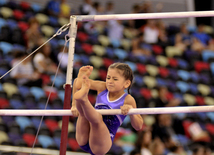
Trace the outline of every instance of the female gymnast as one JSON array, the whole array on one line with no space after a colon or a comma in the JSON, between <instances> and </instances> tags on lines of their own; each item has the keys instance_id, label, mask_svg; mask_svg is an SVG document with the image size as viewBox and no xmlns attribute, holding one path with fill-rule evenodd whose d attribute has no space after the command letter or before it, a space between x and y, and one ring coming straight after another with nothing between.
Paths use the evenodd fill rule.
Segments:
<instances>
[{"instance_id":1,"label":"female gymnast","mask_svg":"<svg viewBox=\"0 0 214 155\"><path fill-rule=\"evenodd\" d=\"M74 116L78 116L76 127L76 139L81 148L85 151L94 155L103 155L107 153L110 149L112 145L117 130L122 123L128 113L129 109L136 108L136 103L134 98L130 94L125 93L125 89L129 88L128 89L128 93L132 83L133 79L133 73L131 69L127 64L123 63L115 63L110 65L107 73L106 82L88 79L93 69L93 66L85 66L79 69L78 77L74 81L72 106L71 110ZM131 123L135 130L140 130L143 125L143 121L142 117L138 114L134 115L130 115ZM101 115L96 109L121 109L122 115ZM89 89L96 90L98 95L96 101L95 108L91 104L88 99L88 95Z\"/></svg>"}]
</instances>

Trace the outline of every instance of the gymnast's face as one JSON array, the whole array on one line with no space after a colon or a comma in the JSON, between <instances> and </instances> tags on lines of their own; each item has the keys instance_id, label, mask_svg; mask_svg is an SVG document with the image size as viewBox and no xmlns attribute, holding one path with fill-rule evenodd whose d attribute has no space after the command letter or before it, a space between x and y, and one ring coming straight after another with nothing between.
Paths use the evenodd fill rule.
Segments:
<instances>
[{"instance_id":1,"label":"gymnast's face","mask_svg":"<svg viewBox=\"0 0 214 155\"><path fill-rule=\"evenodd\" d=\"M124 89L128 88L129 84L129 80L125 80L124 76L122 75L122 71L121 71L117 69L109 68L108 71L106 79L106 86L109 92L121 92L119 91L123 92L124 90Z\"/></svg>"}]
</instances>

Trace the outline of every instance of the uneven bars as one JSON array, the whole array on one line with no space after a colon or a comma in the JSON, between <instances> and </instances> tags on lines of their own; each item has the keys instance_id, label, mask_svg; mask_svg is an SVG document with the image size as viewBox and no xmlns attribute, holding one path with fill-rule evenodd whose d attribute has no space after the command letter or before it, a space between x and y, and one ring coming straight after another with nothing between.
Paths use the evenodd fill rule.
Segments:
<instances>
[{"instance_id":1,"label":"uneven bars","mask_svg":"<svg viewBox=\"0 0 214 155\"><path fill-rule=\"evenodd\" d=\"M164 114L183 113L188 113L207 112L214 112L214 106L188 106L186 107L173 107L155 108L134 108L129 111L128 115L137 114ZM39 109L33 110L23 110L25 109L20 110L16 110L10 109L12 110L0 110L0 117L1 115L8 116L72 116L72 114L71 110L37 110ZM103 110L96 110L103 115L117 115L121 114L121 110L119 109L107 109Z\"/></svg>"},{"instance_id":2,"label":"uneven bars","mask_svg":"<svg viewBox=\"0 0 214 155\"><path fill-rule=\"evenodd\" d=\"M88 21L99 21L116 20L125 20L142 19L152 19L169 18L180 18L197 17L210 17L214 16L214 11L191 11L189 12L174 12L156 13L148 13L130 14L121 14L103 15L82 15L76 16L78 22L79 21L83 21L81 22Z\"/></svg>"}]
</instances>

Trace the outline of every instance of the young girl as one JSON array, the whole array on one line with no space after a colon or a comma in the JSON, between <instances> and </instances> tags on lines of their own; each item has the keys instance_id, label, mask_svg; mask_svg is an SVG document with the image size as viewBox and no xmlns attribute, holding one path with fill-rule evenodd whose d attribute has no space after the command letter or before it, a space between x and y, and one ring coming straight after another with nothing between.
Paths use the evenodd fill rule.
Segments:
<instances>
[{"instance_id":1,"label":"young girl","mask_svg":"<svg viewBox=\"0 0 214 155\"><path fill-rule=\"evenodd\" d=\"M75 79L73 91L73 101L71 110L74 116L78 116L76 127L76 139L81 148L85 151L92 154L99 155L103 155L107 153L110 149L112 145L117 130L122 123L126 116L130 108L136 108L136 102L132 96L123 91L128 88L128 93L131 86L133 79L133 72L127 64L121 63L115 63L110 65L107 73L106 82L90 80L89 77L94 67L88 66L82 67L79 71L77 79ZM139 130L141 129L143 124L143 120L141 116L136 114L137 115L130 115L131 123L134 129ZM95 109L121 109L122 115L111 115L103 116ZM94 108L91 104L88 99L88 95L89 89L96 90L98 95L96 103Z\"/></svg>"}]
</instances>

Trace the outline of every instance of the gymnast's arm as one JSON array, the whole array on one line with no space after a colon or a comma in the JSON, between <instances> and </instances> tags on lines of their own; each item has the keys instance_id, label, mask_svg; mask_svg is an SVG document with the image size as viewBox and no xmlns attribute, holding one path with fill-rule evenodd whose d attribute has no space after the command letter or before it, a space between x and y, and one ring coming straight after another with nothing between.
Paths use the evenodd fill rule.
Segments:
<instances>
[{"instance_id":1,"label":"gymnast's arm","mask_svg":"<svg viewBox=\"0 0 214 155\"><path fill-rule=\"evenodd\" d=\"M125 105L121 106L121 110L122 114L125 114L126 115L131 108L136 108L136 102L134 98L130 95L127 95L125 99L124 104ZM142 129L144 121L143 123L143 119L140 114L132 114L134 115L129 115L131 120L131 124L134 129L137 130L137 131Z\"/></svg>"}]
</instances>

